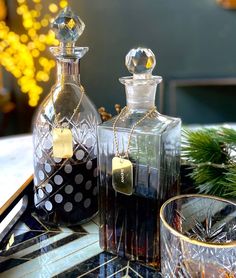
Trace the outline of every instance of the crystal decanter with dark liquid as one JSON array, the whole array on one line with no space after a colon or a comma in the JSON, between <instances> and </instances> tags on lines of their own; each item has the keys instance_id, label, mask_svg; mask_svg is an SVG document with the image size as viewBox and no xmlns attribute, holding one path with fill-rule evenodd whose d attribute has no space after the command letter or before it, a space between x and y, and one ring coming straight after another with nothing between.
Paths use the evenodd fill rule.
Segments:
<instances>
[{"instance_id":1,"label":"crystal decanter with dark liquid","mask_svg":"<svg viewBox=\"0 0 236 278\"><path fill-rule=\"evenodd\" d=\"M156 62L154 55L150 49L138 48L130 51L126 57L126 66L133 76L120 78L120 82L125 85L127 105L118 116L98 126L98 147L99 153L98 157L99 171L99 204L100 226L100 245L106 251L123 256L132 260L136 260L158 269L160 262L159 239L159 208L165 200L178 193L178 189L180 162L180 141L181 119L160 115L155 106L156 86L162 81L161 77L151 75Z\"/></svg>"},{"instance_id":2,"label":"crystal decanter with dark liquid","mask_svg":"<svg viewBox=\"0 0 236 278\"><path fill-rule=\"evenodd\" d=\"M57 225L72 225L86 221L96 214L98 209L97 198L97 151L96 136L97 124L100 123L100 117L93 104L86 95L80 82L79 69L79 61L84 55L88 51L88 47L75 47L75 42L82 33L85 26L83 22L69 8L65 8L57 17L53 23L53 28L61 44L57 47L52 47L51 51L57 59L57 80L50 93L39 108L35 118L33 130L34 152L34 200L37 213L41 220L50 224Z\"/></svg>"}]
</instances>

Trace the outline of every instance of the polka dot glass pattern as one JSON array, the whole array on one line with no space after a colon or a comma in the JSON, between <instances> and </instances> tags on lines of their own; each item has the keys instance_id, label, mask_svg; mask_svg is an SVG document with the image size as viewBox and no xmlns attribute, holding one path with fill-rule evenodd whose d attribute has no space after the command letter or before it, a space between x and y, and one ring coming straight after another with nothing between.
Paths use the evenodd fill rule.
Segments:
<instances>
[{"instance_id":1,"label":"polka dot glass pattern","mask_svg":"<svg viewBox=\"0 0 236 278\"><path fill-rule=\"evenodd\" d=\"M97 160L95 159L84 161L82 159L81 163L74 164L70 164L71 161L67 159L57 159L53 165L48 162L44 164L36 164L36 171L35 180L38 181L38 188L35 192L35 196L34 197L37 210L39 216L44 222L59 225L71 225L79 223L91 218L97 211L97 180L96 176L97 170ZM74 157L78 157L78 153L83 153L76 151ZM79 158L83 159L82 154Z\"/></svg>"},{"instance_id":2,"label":"polka dot glass pattern","mask_svg":"<svg viewBox=\"0 0 236 278\"><path fill-rule=\"evenodd\" d=\"M45 99L34 117L33 130L34 160L34 200L37 212L41 221L53 225L74 225L89 220L98 211L97 197L93 193L97 185L97 179L94 172L97 167L97 143L96 136L98 123L101 123L101 118L94 105L88 97L81 84L78 69L80 60L88 50L88 47L77 47L75 46L67 47L68 40L63 40L63 32L67 29L71 31L78 31L78 21L74 20L76 16L72 15L70 10L65 10L54 20L53 27L55 30L58 26L57 35L62 32L58 38L60 41L60 45L49 48L56 59L58 67L57 70L58 77L55 85L51 87L50 94ZM58 133L56 137L54 132L55 128L63 130L67 129L68 140L62 139L62 133ZM67 82L66 76L70 76L70 82ZM58 20L62 19L62 23L66 23L65 27ZM65 14L70 17L65 20ZM71 42L74 41L79 37L77 36ZM69 36L67 31L64 35Z\"/></svg>"}]
</instances>

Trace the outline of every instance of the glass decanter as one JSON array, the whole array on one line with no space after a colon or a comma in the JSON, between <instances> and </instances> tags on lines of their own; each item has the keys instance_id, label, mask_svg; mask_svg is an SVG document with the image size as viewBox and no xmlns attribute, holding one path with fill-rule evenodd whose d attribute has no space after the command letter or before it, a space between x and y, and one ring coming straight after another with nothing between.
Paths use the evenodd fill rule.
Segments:
<instances>
[{"instance_id":1,"label":"glass decanter","mask_svg":"<svg viewBox=\"0 0 236 278\"><path fill-rule=\"evenodd\" d=\"M80 82L79 67L79 61L84 55L88 51L88 47L75 47L75 42L82 33L85 27L81 19L72 12L70 8L65 8L57 17L54 21L52 26L55 32L57 38L60 42L60 46L49 48L57 60L57 79L49 94L38 109L34 122L33 131L34 155L34 200L37 214L41 220L49 224L56 225L73 225L86 221L96 214L98 209L97 198L97 148L96 137L97 125L101 122L100 117L94 105L86 95Z\"/></svg>"},{"instance_id":2,"label":"glass decanter","mask_svg":"<svg viewBox=\"0 0 236 278\"><path fill-rule=\"evenodd\" d=\"M160 264L159 237L159 209L163 202L170 197L178 194L180 162L180 145L181 119L161 115L156 109L155 102L156 87L163 79L159 76L153 76L152 71L156 63L154 55L150 49L138 48L130 51L126 57L126 66L133 76L120 78L120 82L125 85L127 105L118 116L98 126L98 143L99 187L100 242L103 249L109 252L123 256L129 259L136 260L158 269Z\"/></svg>"}]
</instances>

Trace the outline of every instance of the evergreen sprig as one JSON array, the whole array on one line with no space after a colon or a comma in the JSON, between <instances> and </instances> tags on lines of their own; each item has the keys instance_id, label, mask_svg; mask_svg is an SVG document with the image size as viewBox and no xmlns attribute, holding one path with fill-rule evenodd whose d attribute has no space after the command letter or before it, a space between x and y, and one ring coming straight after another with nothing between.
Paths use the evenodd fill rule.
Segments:
<instances>
[{"instance_id":1,"label":"evergreen sprig","mask_svg":"<svg viewBox=\"0 0 236 278\"><path fill-rule=\"evenodd\" d=\"M184 130L183 132L182 155L182 159L193 169L190 175L194 181L200 193L208 194L226 197L236 197L236 130L221 127L217 129L212 128L208 129L192 130Z\"/></svg>"}]
</instances>

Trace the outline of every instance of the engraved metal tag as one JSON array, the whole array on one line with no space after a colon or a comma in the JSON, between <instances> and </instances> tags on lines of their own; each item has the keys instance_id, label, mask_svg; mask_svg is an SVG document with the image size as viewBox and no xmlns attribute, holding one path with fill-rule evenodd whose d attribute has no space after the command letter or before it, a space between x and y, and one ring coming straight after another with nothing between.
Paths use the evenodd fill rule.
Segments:
<instances>
[{"instance_id":1,"label":"engraved metal tag","mask_svg":"<svg viewBox=\"0 0 236 278\"><path fill-rule=\"evenodd\" d=\"M117 157L112 158L112 184L114 189L118 192L128 195L132 195L133 191L133 166L130 160Z\"/></svg>"},{"instance_id":2,"label":"engraved metal tag","mask_svg":"<svg viewBox=\"0 0 236 278\"><path fill-rule=\"evenodd\" d=\"M53 157L60 158L71 158L73 155L73 144L72 133L70 129L66 128L54 128L52 132L53 140Z\"/></svg>"}]
</instances>

